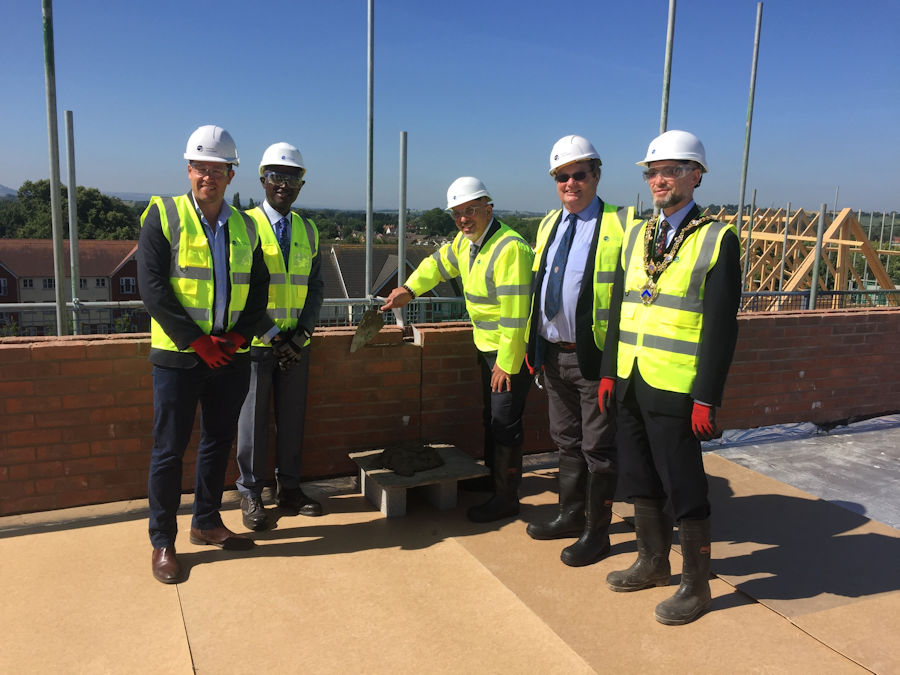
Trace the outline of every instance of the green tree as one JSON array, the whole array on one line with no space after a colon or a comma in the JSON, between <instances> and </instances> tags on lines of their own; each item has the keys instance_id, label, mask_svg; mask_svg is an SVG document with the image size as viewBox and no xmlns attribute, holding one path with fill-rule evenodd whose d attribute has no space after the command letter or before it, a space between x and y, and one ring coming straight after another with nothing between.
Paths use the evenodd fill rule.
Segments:
<instances>
[{"instance_id":1,"label":"green tree","mask_svg":"<svg viewBox=\"0 0 900 675\"><path fill-rule=\"evenodd\" d=\"M232 206L238 209L242 209L241 204L240 198L240 194L239 192L235 192L232 201Z\"/></svg>"},{"instance_id":2,"label":"green tree","mask_svg":"<svg viewBox=\"0 0 900 675\"><path fill-rule=\"evenodd\" d=\"M420 232L429 236L446 236L455 232L456 228L453 218L446 210L439 208L433 208L420 216L417 222L417 226Z\"/></svg>"}]
</instances>

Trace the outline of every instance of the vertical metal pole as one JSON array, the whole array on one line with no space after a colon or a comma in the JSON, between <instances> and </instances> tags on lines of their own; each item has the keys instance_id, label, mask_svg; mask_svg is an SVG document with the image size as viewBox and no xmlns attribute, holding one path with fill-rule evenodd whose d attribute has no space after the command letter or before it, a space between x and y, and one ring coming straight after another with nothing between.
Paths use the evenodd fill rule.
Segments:
<instances>
[{"instance_id":1,"label":"vertical metal pole","mask_svg":"<svg viewBox=\"0 0 900 675\"><path fill-rule=\"evenodd\" d=\"M782 293L785 270L786 258L788 247L788 231L790 218L791 202L788 202L785 217L783 245L782 258L780 267L780 271L778 289Z\"/></svg>"},{"instance_id":2,"label":"vertical metal pole","mask_svg":"<svg viewBox=\"0 0 900 675\"><path fill-rule=\"evenodd\" d=\"M855 270L856 269L856 265L858 262L858 251L854 251L853 258L853 269ZM861 210L858 210L857 219L861 228L861 214L862 214Z\"/></svg>"},{"instance_id":3,"label":"vertical metal pole","mask_svg":"<svg viewBox=\"0 0 900 675\"><path fill-rule=\"evenodd\" d=\"M738 207L738 216L737 231L739 240L743 222L743 210L751 134L758 56L761 30L762 12L763 2L758 2L757 7L757 14L751 75L750 88L745 129L745 137L740 189Z\"/></svg>"},{"instance_id":4,"label":"vertical metal pole","mask_svg":"<svg viewBox=\"0 0 900 675\"><path fill-rule=\"evenodd\" d=\"M54 45L52 11L52 0L42 0L46 98L50 170L50 186L55 287L57 336L66 335L64 287L64 252L63 248L59 158L58 125L56 97Z\"/></svg>"},{"instance_id":5,"label":"vertical metal pole","mask_svg":"<svg viewBox=\"0 0 900 675\"><path fill-rule=\"evenodd\" d=\"M669 0L669 6L667 30L666 49L664 68L664 78L662 96L659 133L662 134L667 130L667 121L671 71L672 56L674 39L674 30L676 6L676 0Z\"/></svg>"},{"instance_id":6,"label":"vertical metal pole","mask_svg":"<svg viewBox=\"0 0 900 675\"><path fill-rule=\"evenodd\" d=\"M366 204L366 242L365 295L368 300L372 297L373 240L374 235L373 212L373 129L374 85L374 0L368 0L368 38L367 61L367 181Z\"/></svg>"},{"instance_id":7,"label":"vertical metal pole","mask_svg":"<svg viewBox=\"0 0 900 675\"><path fill-rule=\"evenodd\" d=\"M822 244L825 226L825 214L827 207L827 203L822 203L819 218L817 232L817 239L812 270L811 285L809 296L809 305L808 309L815 309L818 284L818 271L821 260Z\"/></svg>"},{"instance_id":8,"label":"vertical metal pole","mask_svg":"<svg viewBox=\"0 0 900 675\"><path fill-rule=\"evenodd\" d=\"M879 243L877 249L878 250L884 249L884 236L886 217L886 212L883 212L882 217L882 221L881 230L879 238ZM886 269L889 265L890 256L886 253L884 266ZM875 252L879 260L880 262L880 253Z\"/></svg>"},{"instance_id":9,"label":"vertical metal pole","mask_svg":"<svg viewBox=\"0 0 900 675\"><path fill-rule=\"evenodd\" d=\"M80 280L78 246L78 221L75 166L73 114L71 110L64 111L66 129L68 172L68 211L70 255L71 294L74 307L72 314L73 335L79 335L78 314L78 293L80 289Z\"/></svg>"},{"instance_id":10,"label":"vertical metal pole","mask_svg":"<svg viewBox=\"0 0 900 675\"><path fill-rule=\"evenodd\" d=\"M405 265L406 253L407 195L407 131L400 131L400 138L399 196L398 217L398 259L397 286L403 285L406 279L406 269ZM406 323L406 306L401 310L404 323Z\"/></svg>"},{"instance_id":11,"label":"vertical metal pole","mask_svg":"<svg viewBox=\"0 0 900 675\"><path fill-rule=\"evenodd\" d=\"M751 291L752 280L748 279L752 249L752 231L755 214L756 189L754 189L750 211L748 225L747 240L743 274L745 282L741 285L749 292Z\"/></svg>"},{"instance_id":12,"label":"vertical metal pole","mask_svg":"<svg viewBox=\"0 0 900 675\"><path fill-rule=\"evenodd\" d=\"M838 199L839 193L839 184L836 188L835 193L834 206L832 218L836 218L837 214Z\"/></svg>"}]
</instances>

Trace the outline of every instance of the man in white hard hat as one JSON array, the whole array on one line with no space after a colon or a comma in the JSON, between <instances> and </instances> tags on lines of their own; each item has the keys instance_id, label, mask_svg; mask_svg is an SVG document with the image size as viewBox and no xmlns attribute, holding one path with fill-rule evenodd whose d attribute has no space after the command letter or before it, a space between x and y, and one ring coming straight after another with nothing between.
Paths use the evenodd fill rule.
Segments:
<instances>
[{"instance_id":1,"label":"man in white hard hat","mask_svg":"<svg viewBox=\"0 0 900 675\"><path fill-rule=\"evenodd\" d=\"M481 179L466 176L456 179L447 190L447 206L459 231L452 242L444 245L430 257L423 260L404 286L392 290L381 311L406 306L413 298L428 291L441 282L459 277L464 288L467 309L473 325L473 337L481 366L483 398L483 422L492 435L494 443L491 473L494 494L486 503L469 508L467 515L473 522L489 522L516 515L519 511L518 487L521 481L523 434L522 416L531 379L524 364L524 358L533 253L530 247L520 235L494 217L492 199Z\"/></svg>"},{"instance_id":2,"label":"man in white hard hat","mask_svg":"<svg viewBox=\"0 0 900 675\"><path fill-rule=\"evenodd\" d=\"M608 530L611 521L617 469L614 415L601 416L596 400L603 344L605 339L614 270L626 224L633 219L633 209L606 203L596 195L601 173L601 158L592 144L583 136L569 135L558 140L551 149L549 173L555 182L562 208L550 212L540 224L536 239L533 294L528 350L529 365L542 375L548 398L550 434L559 450L559 508L554 520L529 524L526 532L535 539L578 538L561 552L561 561L570 566L585 566L600 560L610 549Z\"/></svg>"},{"instance_id":3,"label":"man in white hard hat","mask_svg":"<svg viewBox=\"0 0 900 675\"><path fill-rule=\"evenodd\" d=\"M633 225L626 231L616 275L599 395L602 410L617 400L621 493L634 503L638 558L630 568L608 574L607 584L614 591L631 591L670 584L669 553L673 536L673 521L678 523L683 559L681 584L675 595L656 606L655 619L670 626L694 621L708 608L710 600L710 507L700 442L716 435L715 408L719 406L737 338L737 312L741 294L740 248L735 226L702 215L692 196L708 167L704 146L693 133L672 129L652 140L641 166L660 216Z\"/></svg>"},{"instance_id":4,"label":"man in white hard hat","mask_svg":"<svg viewBox=\"0 0 900 675\"><path fill-rule=\"evenodd\" d=\"M153 546L152 569L155 578L164 583L177 583L186 577L175 554L176 518L182 486L182 460L193 429L198 403L201 408L201 436L197 451L191 542L238 550L251 548L254 542L225 528L220 513L228 457L235 435L238 415L248 389L250 371L249 344L265 311L268 277L254 221L225 202L225 191L239 162L233 138L224 128L204 124L189 137L184 155L191 191L175 198L154 196L142 216L137 261L141 297L152 319L150 360L153 365L154 439L149 472L150 539Z\"/></svg>"},{"instance_id":5,"label":"man in white hard hat","mask_svg":"<svg viewBox=\"0 0 900 675\"><path fill-rule=\"evenodd\" d=\"M240 494L243 524L250 530L264 530L270 525L261 494L267 482L270 399L274 399L277 499L279 509L290 515L320 516L323 511L320 503L306 495L300 487L301 461L307 393L310 339L318 319L323 300L323 285L318 248L318 232L314 223L290 210L303 185L306 168L301 153L295 146L282 142L268 146L259 165L260 181L267 195L264 203L248 212L256 224L270 277L267 311L251 345L251 369L250 388L240 414L238 428L237 461L240 471L237 487Z\"/></svg>"}]
</instances>

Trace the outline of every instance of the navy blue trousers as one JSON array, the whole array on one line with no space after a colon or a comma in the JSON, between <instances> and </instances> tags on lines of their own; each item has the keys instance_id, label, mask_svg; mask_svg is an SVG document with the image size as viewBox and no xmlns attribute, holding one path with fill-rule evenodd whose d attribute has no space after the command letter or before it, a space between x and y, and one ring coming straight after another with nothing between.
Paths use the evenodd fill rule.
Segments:
<instances>
[{"instance_id":1,"label":"navy blue trousers","mask_svg":"<svg viewBox=\"0 0 900 675\"><path fill-rule=\"evenodd\" d=\"M153 548L174 545L177 529L176 517L182 490L183 457L191 437L198 405L201 413L201 438L198 446L195 476L192 528L211 529L222 525L220 510L229 453L235 438L238 417L249 386L250 364L248 354L238 354L228 365L213 370L202 364L190 369L169 368L160 366L153 367L154 419L153 428L154 442L150 464L148 490L150 511L149 534Z\"/></svg>"}]
</instances>

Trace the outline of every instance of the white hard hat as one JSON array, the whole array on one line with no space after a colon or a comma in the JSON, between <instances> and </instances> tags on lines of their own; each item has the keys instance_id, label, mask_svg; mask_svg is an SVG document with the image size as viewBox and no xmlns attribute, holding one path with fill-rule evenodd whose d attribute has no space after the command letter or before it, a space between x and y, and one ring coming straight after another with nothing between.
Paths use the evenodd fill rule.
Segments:
<instances>
[{"instance_id":1,"label":"white hard hat","mask_svg":"<svg viewBox=\"0 0 900 675\"><path fill-rule=\"evenodd\" d=\"M487 197L489 201L493 201L482 181L477 178L468 176L457 178L450 186L447 192L447 209L482 197Z\"/></svg>"},{"instance_id":2,"label":"white hard hat","mask_svg":"<svg viewBox=\"0 0 900 675\"><path fill-rule=\"evenodd\" d=\"M203 125L194 131L188 139L184 156L185 160L193 160L228 163L238 166L239 160L235 144L230 134L224 129L215 125Z\"/></svg>"},{"instance_id":3,"label":"white hard hat","mask_svg":"<svg viewBox=\"0 0 900 675\"><path fill-rule=\"evenodd\" d=\"M301 177L304 175L306 170L301 152L294 146L285 142L281 142L270 145L264 152L259 167L259 175L263 176L265 166L289 166L296 167L301 169Z\"/></svg>"},{"instance_id":4,"label":"white hard hat","mask_svg":"<svg viewBox=\"0 0 900 675\"><path fill-rule=\"evenodd\" d=\"M596 159L601 164L599 155L593 145L584 137L577 135L568 135L558 140L554 145L550 154L550 175L553 176L559 167L578 161Z\"/></svg>"},{"instance_id":5,"label":"white hard hat","mask_svg":"<svg viewBox=\"0 0 900 675\"><path fill-rule=\"evenodd\" d=\"M687 160L696 162L701 165L703 172L708 172L705 149L701 141L692 133L680 130L669 130L658 136L650 142L645 159L637 162L638 166L649 166L649 162L665 160Z\"/></svg>"}]
</instances>

